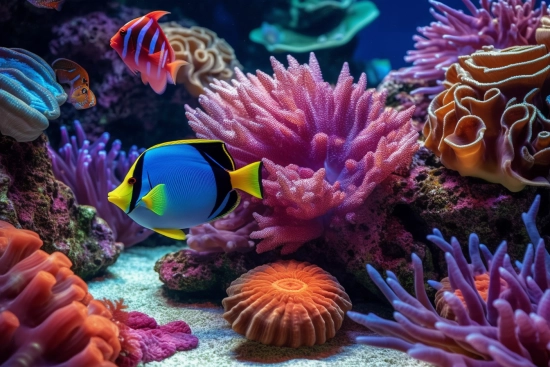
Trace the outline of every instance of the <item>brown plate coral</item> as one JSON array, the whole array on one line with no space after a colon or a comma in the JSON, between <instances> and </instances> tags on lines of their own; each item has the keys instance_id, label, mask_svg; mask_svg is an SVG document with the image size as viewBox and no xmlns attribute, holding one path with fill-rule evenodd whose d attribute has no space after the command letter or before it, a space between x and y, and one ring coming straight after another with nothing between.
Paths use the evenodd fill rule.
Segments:
<instances>
[{"instance_id":1,"label":"brown plate coral","mask_svg":"<svg viewBox=\"0 0 550 367\"><path fill-rule=\"evenodd\" d=\"M222 301L225 312L222 316L232 325L232 329L252 340L271 345L291 347L310 346L323 343L335 336L342 324L345 313L351 309L351 302L344 289L335 278L317 266L308 263L291 260L263 265L251 270L234 281L227 290L228 297Z\"/></svg>"},{"instance_id":2,"label":"brown plate coral","mask_svg":"<svg viewBox=\"0 0 550 367\"><path fill-rule=\"evenodd\" d=\"M228 81L233 77L234 73L233 69L241 66L237 59L233 49L224 39L218 37L216 33L206 28L195 26L189 28L183 27L174 22L160 24L175 52L176 59L185 61L189 64L181 67L177 75L176 83L183 83L190 94L196 97L203 93L205 88L215 79Z\"/></svg>"},{"instance_id":3,"label":"brown plate coral","mask_svg":"<svg viewBox=\"0 0 550 367\"><path fill-rule=\"evenodd\" d=\"M468 56L459 56L459 62L452 65L446 73L445 89L431 103L428 110L428 120L424 128L425 146L436 153L447 168L459 171L461 175L479 177L491 182L500 183L512 191L518 191L527 185L550 186L548 177L550 173L550 124L547 99L549 92L550 55L547 47L550 29L539 28L536 35L539 45L513 47L497 50L490 46ZM549 23L545 17L542 23L545 28Z\"/></svg>"}]
</instances>

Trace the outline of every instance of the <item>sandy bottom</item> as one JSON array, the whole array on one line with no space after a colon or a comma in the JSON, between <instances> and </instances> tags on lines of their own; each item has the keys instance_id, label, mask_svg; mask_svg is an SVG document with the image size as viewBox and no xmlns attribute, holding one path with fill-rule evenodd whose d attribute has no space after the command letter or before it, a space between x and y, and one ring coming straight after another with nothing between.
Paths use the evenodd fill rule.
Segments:
<instances>
[{"instance_id":1,"label":"sandy bottom","mask_svg":"<svg viewBox=\"0 0 550 367\"><path fill-rule=\"evenodd\" d=\"M177 353L164 361L148 363L147 366L214 366L218 367L267 365L272 366L353 366L404 367L411 366L426 367L430 365L409 359L404 353L354 344L354 336L370 334L363 327L346 318L343 326L335 338L323 345L296 349L273 347L249 341L232 330L230 326L222 317L223 310L221 303L201 300L176 301L166 297L162 285L153 269L155 261L164 254L178 250L175 246L164 246L155 248L135 247L125 251L104 277L95 279L89 282L89 291L96 298L125 299L129 309L143 312L155 318L160 325L176 320L183 320L189 324L193 332L199 339L199 347L193 350ZM365 305L358 310L362 312Z\"/></svg>"}]
</instances>

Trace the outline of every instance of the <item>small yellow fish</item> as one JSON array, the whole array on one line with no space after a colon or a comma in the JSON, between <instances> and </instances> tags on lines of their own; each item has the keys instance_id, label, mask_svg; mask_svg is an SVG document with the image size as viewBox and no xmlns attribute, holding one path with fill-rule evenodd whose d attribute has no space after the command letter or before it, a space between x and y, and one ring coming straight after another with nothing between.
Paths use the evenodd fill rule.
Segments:
<instances>
[{"instance_id":1,"label":"small yellow fish","mask_svg":"<svg viewBox=\"0 0 550 367\"><path fill-rule=\"evenodd\" d=\"M89 87L89 79L88 74L85 69L75 62L70 60L61 58L56 60L52 63L52 68L54 69L58 82L62 84L70 84L70 89L68 101L78 110L92 107L96 105L96 97Z\"/></svg>"}]
</instances>

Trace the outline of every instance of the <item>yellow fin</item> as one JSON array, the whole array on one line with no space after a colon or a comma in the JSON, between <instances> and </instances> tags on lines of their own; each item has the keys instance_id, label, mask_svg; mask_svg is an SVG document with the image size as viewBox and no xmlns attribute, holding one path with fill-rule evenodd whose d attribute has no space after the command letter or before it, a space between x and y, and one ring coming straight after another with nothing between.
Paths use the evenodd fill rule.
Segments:
<instances>
[{"instance_id":1,"label":"yellow fin","mask_svg":"<svg viewBox=\"0 0 550 367\"><path fill-rule=\"evenodd\" d=\"M258 161L241 168L234 171L229 171L231 182L232 188L241 190L250 194L255 197L262 199L263 197L263 190L261 174L262 166L262 162Z\"/></svg>"},{"instance_id":2,"label":"yellow fin","mask_svg":"<svg viewBox=\"0 0 550 367\"><path fill-rule=\"evenodd\" d=\"M152 230L162 235L173 239L180 240L186 240L186 236L184 232L180 229L173 229L157 228L153 228Z\"/></svg>"},{"instance_id":3,"label":"yellow fin","mask_svg":"<svg viewBox=\"0 0 550 367\"><path fill-rule=\"evenodd\" d=\"M152 211L156 214L160 216L164 214L167 204L165 189L165 184L159 184L154 187L149 193L145 195L142 199L148 209Z\"/></svg>"}]
</instances>

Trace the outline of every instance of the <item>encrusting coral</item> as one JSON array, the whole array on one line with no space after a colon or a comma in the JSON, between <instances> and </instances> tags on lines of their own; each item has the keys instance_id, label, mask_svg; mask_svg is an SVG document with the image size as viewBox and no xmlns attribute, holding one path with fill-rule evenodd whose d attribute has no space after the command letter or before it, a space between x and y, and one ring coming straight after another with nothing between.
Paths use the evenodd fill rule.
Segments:
<instances>
[{"instance_id":1,"label":"encrusting coral","mask_svg":"<svg viewBox=\"0 0 550 367\"><path fill-rule=\"evenodd\" d=\"M61 140L59 153L55 152L48 144L48 152L52 162L53 171L57 179L63 182L71 188L75 195L77 202L81 205L90 205L95 207L99 216L107 222L112 230L116 241L123 243L125 247L129 247L146 239L152 232L136 223L118 208L107 200L108 193L120 184L120 178L124 176L139 155L138 147L132 146L127 153L121 150L121 142L117 139L111 144L111 148L107 152L106 147L110 137L108 133L103 133L100 138L92 143L88 140L79 122L75 120L74 124L76 135L69 137L66 127L61 127Z\"/></svg>"},{"instance_id":2,"label":"encrusting coral","mask_svg":"<svg viewBox=\"0 0 550 367\"><path fill-rule=\"evenodd\" d=\"M406 62L412 62L413 66L394 72L395 77L403 79L420 79L426 81L443 81L447 69L463 55L468 55L487 46L492 46L501 49L513 46L535 45L535 31L540 25L541 17L548 15L547 5L543 0L539 8L535 7L536 0L479 0L480 8L476 7L471 0L462 0L471 15L466 14L437 1L429 0L432 6L431 13L436 20L428 26L418 28L419 35L413 36L415 50L409 51L405 58ZM442 91L443 87L440 85L432 87L424 87L416 89L413 93L424 93L433 95Z\"/></svg>"},{"instance_id":3,"label":"encrusting coral","mask_svg":"<svg viewBox=\"0 0 550 367\"><path fill-rule=\"evenodd\" d=\"M0 219L8 222L17 227L35 231L44 242L43 250L49 253L59 251L69 257L73 265L73 271L81 277L86 279L101 273L118 258L123 246L114 240L113 233L105 221L100 218L93 207L76 204L74 193L62 182L56 180L48 154L46 137L42 134L37 140L19 143L7 136L0 136Z\"/></svg>"},{"instance_id":4,"label":"encrusting coral","mask_svg":"<svg viewBox=\"0 0 550 367\"><path fill-rule=\"evenodd\" d=\"M0 331L0 366L65 366L114 367L120 348L118 328L110 319L111 315L101 302L95 300L87 293L87 284L70 270L71 263L67 257L58 251L50 255L39 249L43 243L35 232L17 229L5 222L0 222Z\"/></svg>"},{"instance_id":5,"label":"encrusting coral","mask_svg":"<svg viewBox=\"0 0 550 367\"><path fill-rule=\"evenodd\" d=\"M550 186L548 178L550 171L550 120L545 116L548 109L545 98L549 94L548 85L550 53L550 18L543 18L543 27L538 29L536 35L539 45L515 47L499 50L488 47L469 56L461 56L458 63L451 66L446 74L445 89L431 103L428 110L428 120L424 127L425 146L435 153L446 167L459 171L461 175L479 177L492 182L500 183L512 191L519 191L527 185Z\"/></svg>"},{"instance_id":6,"label":"encrusting coral","mask_svg":"<svg viewBox=\"0 0 550 367\"><path fill-rule=\"evenodd\" d=\"M2 117L0 121L0 133L10 136L20 142L34 141L49 125L48 121L60 117L60 105L64 103L67 98L62 86L57 83L54 71L45 61L36 55L26 50L0 47L0 113Z\"/></svg>"},{"instance_id":7,"label":"encrusting coral","mask_svg":"<svg viewBox=\"0 0 550 367\"><path fill-rule=\"evenodd\" d=\"M406 169L418 148L417 135L410 122L414 108L399 112L384 106L385 94L366 89L366 76L362 74L356 85L349 73L348 64L344 64L336 86L332 86L323 80L319 64L312 52L309 64L301 65L290 55L288 70L272 57L273 77L259 71L254 75L245 75L236 68L236 78L230 83L215 81L198 100L205 111L186 106L189 123L199 138L223 140L239 167L262 158L269 176L263 181L265 197L263 201L266 211L255 212L254 216L260 229L251 233L251 238L263 240L256 246L259 253L282 246L282 253L294 252L307 241L320 237L331 223L345 218L348 222L354 222L354 210L361 205L376 186L397 169Z\"/></svg>"},{"instance_id":8,"label":"encrusting coral","mask_svg":"<svg viewBox=\"0 0 550 367\"><path fill-rule=\"evenodd\" d=\"M469 241L470 264L468 263L457 240L453 237L450 242L445 241L441 233L437 229L427 238L445 252L451 291L443 293L443 301L453 314L452 320L439 316L428 298L424 285L422 262L414 253L412 259L415 272L414 279L416 298L404 290L393 273L388 271L386 282L370 264L367 268L369 276L395 308L394 317L396 322L382 319L375 315L363 315L353 312L347 314L354 320L383 336L358 337L357 342L379 347L390 348L405 351L412 357L441 366L487 366L524 367L547 366L550 360L550 323L549 255L535 224L541 197L537 195L528 213L523 213L522 218L532 243L527 248L522 262L516 261L515 269L507 252L507 242L502 242L493 255L485 245L480 245L478 236L471 233ZM488 274L489 282L486 298L482 295L486 282L479 283L474 280L482 274ZM438 282L428 281L434 288L441 289L442 285Z\"/></svg>"},{"instance_id":9,"label":"encrusting coral","mask_svg":"<svg viewBox=\"0 0 550 367\"><path fill-rule=\"evenodd\" d=\"M189 28L184 27L176 22L171 22L160 24L170 44L174 50L177 60L182 60L189 63L180 68L176 78L176 83L182 83L192 96L197 97L204 92L204 90L214 79L227 81L233 78L234 74L233 69L237 67L242 68L236 57L233 49L223 38L219 38L215 32L203 27L193 26Z\"/></svg>"},{"instance_id":10,"label":"encrusting coral","mask_svg":"<svg viewBox=\"0 0 550 367\"><path fill-rule=\"evenodd\" d=\"M197 347L198 343L198 338L191 334L191 329L184 321L173 321L161 326L151 317L143 313L136 311L127 312L122 299L114 302L107 300L100 301L111 311L113 323L114 321L120 330L121 351L116 361L117 366L130 367L135 367L141 362L145 363L153 361L161 361L171 356L177 351L186 351Z\"/></svg>"},{"instance_id":11,"label":"encrusting coral","mask_svg":"<svg viewBox=\"0 0 550 367\"><path fill-rule=\"evenodd\" d=\"M317 266L291 260L263 265L251 270L233 282L227 290L228 297L222 301L225 312L222 316L232 325L232 329L252 340L271 345L292 347L309 346L321 344L334 337L342 324L345 313L351 309L351 301L342 287L335 278Z\"/></svg>"}]
</instances>

